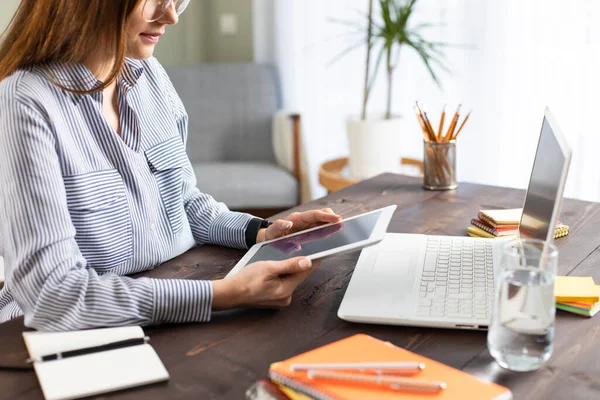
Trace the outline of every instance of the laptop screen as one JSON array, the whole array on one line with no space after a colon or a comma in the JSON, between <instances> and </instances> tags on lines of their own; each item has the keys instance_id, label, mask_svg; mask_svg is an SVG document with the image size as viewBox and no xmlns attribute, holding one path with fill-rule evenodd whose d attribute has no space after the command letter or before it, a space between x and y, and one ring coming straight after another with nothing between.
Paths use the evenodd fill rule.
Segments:
<instances>
[{"instance_id":1,"label":"laptop screen","mask_svg":"<svg viewBox=\"0 0 600 400\"><path fill-rule=\"evenodd\" d=\"M556 224L552 219L556 201L560 203L564 183L562 175L570 160L570 151L566 146L565 142L561 135L554 123L545 117L543 121L540 137L531 175L528 189L523 208L523 212L519 226L520 237L544 240L548 240L552 238L554 230L549 224ZM552 228L552 236L549 235Z\"/></svg>"}]
</instances>

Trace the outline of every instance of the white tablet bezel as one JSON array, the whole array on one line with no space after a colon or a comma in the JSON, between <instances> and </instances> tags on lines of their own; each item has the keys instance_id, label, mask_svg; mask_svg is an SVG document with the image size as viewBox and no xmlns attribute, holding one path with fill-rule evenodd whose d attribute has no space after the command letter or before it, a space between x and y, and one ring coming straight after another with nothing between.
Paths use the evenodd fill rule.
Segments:
<instances>
[{"instance_id":1,"label":"white tablet bezel","mask_svg":"<svg viewBox=\"0 0 600 400\"><path fill-rule=\"evenodd\" d=\"M305 256L312 260L323 258L335 254L357 250L368 246L376 244L381 241L384 237L397 205L392 205L346 218L339 222L344 222L374 213L381 212L381 213L373 229L369 238L342 246ZM247 252L227 275L226 277L232 276L238 273L248 262L261 247L270 243L288 238L311 231L321 229L336 224L332 223L319 226L274 239L256 244L250 248Z\"/></svg>"}]
</instances>

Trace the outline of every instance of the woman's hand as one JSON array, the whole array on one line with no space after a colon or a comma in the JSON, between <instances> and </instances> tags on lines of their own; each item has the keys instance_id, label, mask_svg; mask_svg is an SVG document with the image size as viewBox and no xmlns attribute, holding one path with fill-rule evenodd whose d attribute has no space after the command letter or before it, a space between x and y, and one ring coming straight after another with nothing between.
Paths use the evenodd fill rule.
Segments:
<instances>
[{"instance_id":1,"label":"woman's hand","mask_svg":"<svg viewBox=\"0 0 600 400\"><path fill-rule=\"evenodd\" d=\"M267 307L276 308L288 306L291 302L293 293L297 286L305 280L315 268L317 263L313 263L305 257L297 257L281 261L262 261L251 264L244 268L237 274L229 278L213 281L213 310L221 310L242 307Z\"/></svg>"},{"instance_id":2,"label":"woman's hand","mask_svg":"<svg viewBox=\"0 0 600 400\"><path fill-rule=\"evenodd\" d=\"M342 218L342 217L334 213L331 207L319 210L313 210L302 212L294 212L284 219L277 220L270 226L268 228L259 230L257 237L257 243L268 240L274 239L288 234L293 233L325 224L339 222Z\"/></svg>"}]
</instances>

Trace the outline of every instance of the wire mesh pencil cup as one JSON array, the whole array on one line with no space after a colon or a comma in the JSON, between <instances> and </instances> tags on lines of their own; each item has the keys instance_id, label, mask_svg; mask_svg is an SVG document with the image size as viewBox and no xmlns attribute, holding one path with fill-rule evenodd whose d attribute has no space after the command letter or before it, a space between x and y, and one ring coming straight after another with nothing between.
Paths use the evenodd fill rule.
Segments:
<instances>
[{"instance_id":1,"label":"wire mesh pencil cup","mask_svg":"<svg viewBox=\"0 0 600 400\"><path fill-rule=\"evenodd\" d=\"M457 188L456 173L456 140L451 140L447 142L424 141L424 188L431 190L451 190Z\"/></svg>"}]
</instances>

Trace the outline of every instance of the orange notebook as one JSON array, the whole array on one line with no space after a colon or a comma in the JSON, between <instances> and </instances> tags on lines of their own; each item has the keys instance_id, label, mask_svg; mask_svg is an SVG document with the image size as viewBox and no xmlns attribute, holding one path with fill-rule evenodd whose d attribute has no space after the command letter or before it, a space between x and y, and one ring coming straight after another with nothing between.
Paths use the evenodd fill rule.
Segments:
<instances>
[{"instance_id":1,"label":"orange notebook","mask_svg":"<svg viewBox=\"0 0 600 400\"><path fill-rule=\"evenodd\" d=\"M470 398L504 400L513 398L510 390L497 384L484 382L469 374L416 354L370 336L358 334L324 346L270 366L269 376L272 381L284 385L318 400L355 400L420 399L424 398L445 400ZM447 388L433 394L428 394L394 390L370 384L340 382L309 378L306 371L291 371L290 366L297 363L337 363L360 362L423 362L426 369L411 378L446 382Z\"/></svg>"}]
</instances>

